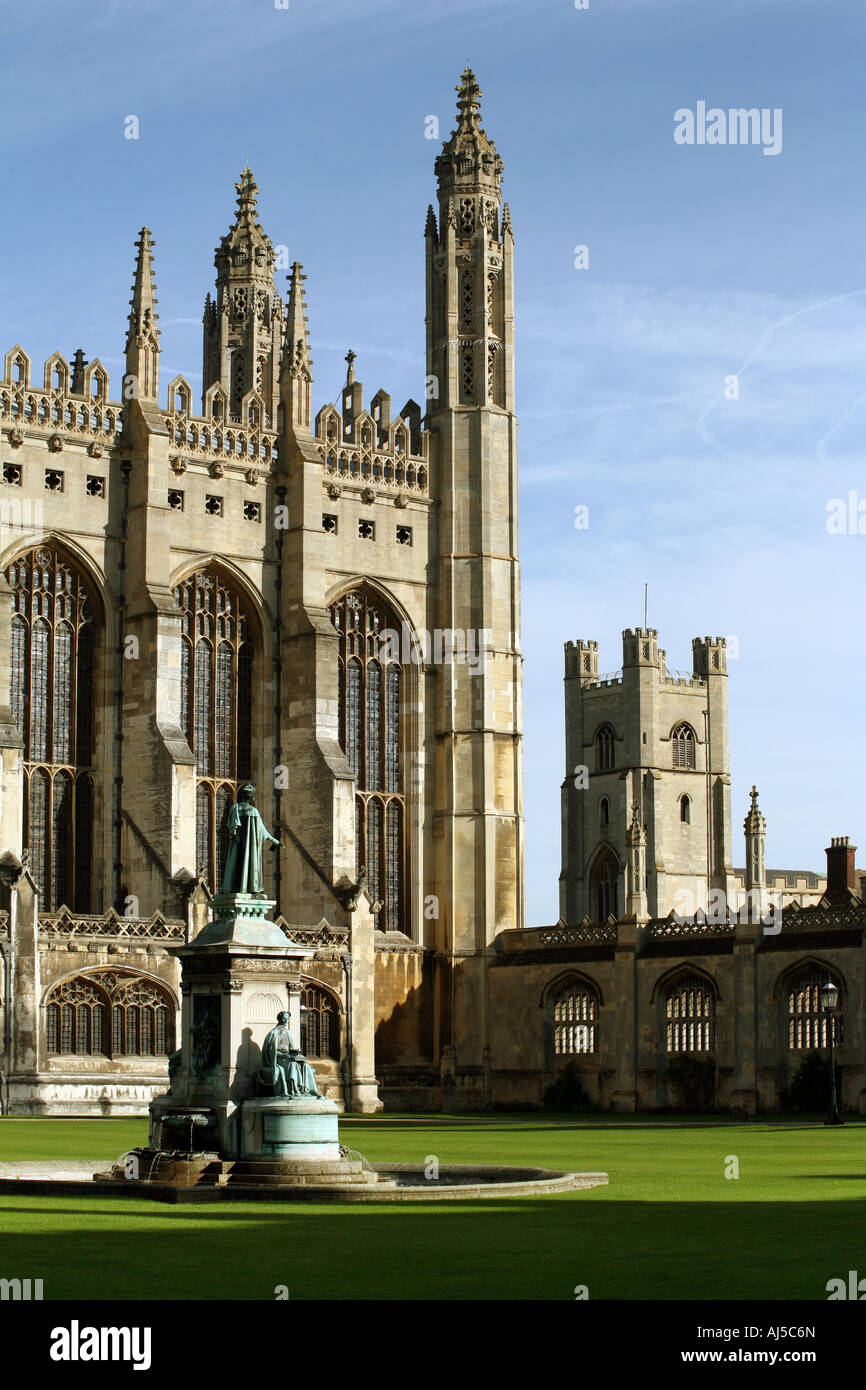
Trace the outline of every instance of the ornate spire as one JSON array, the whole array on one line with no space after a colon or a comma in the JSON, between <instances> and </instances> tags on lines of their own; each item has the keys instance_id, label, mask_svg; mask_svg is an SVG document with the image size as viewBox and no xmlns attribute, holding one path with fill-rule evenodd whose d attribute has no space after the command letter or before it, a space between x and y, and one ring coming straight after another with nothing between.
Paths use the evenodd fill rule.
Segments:
<instances>
[{"instance_id":1,"label":"ornate spire","mask_svg":"<svg viewBox=\"0 0 866 1390\"><path fill-rule=\"evenodd\" d=\"M126 352L126 373L137 379L137 388L125 391L125 400L135 395L145 399L156 400L158 383L158 362L160 340L152 254L155 243L151 238L150 230L145 226L141 231L139 240L135 244L138 251L130 308Z\"/></svg>"},{"instance_id":2,"label":"ornate spire","mask_svg":"<svg viewBox=\"0 0 866 1390\"><path fill-rule=\"evenodd\" d=\"M282 372L296 375L305 367L308 371L312 364L309 351L308 325L303 285L307 277L302 272L301 262L294 261L289 279L290 287L286 320L282 364Z\"/></svg>"},{"instance_id":3,"label":"ornate spire","mask_svg":"<svg viewBox=\"0 0 866 1390\"><path fill-rule=\"evenodd\" d=\"M256 212L258 188L253 175L249 167L245 166L238 181L235 186L238 194L237 203L237 209L239 217L252 218Z\"/></svg>"},{"instance_id":4,"label":"ornate spire","mask_svg":"<svg viewBox=\"0 0 866 1390\"><path fill-rule=\"evenodd\" d=\"M435 213L431 203L428 207L425 226L425 236L432 236L435 241L438 235Z\"/></svg>"},{"instance_id":5,"label":"ornate spire","mask_svg":"<svg viewBox=\"0 0 866 1390\"><path fill-rule=\"evenodd\" d=\"M306 278L299 262L294 261L289 279L290 287L282 349L279 388L286 423L294 430L305 434L309 432L311 424L311 389L312 377L307 320L303 285Z\"/></svg>"},{"instance_id":6,"label":"ornate spire","mask_svg":"<svg viewBox=\"0 0 866 1390\"><path fill-rule=\"evenodd\" d=\"M215 265L219 273L218 282L233 268L244 272L244 279L257 272L263 276L271 277L275 254L272 244L257 220L257 205L258 187L251 170L246 166L235 186L237 193L237 203L235 219L227 234L223 237L215 255Z\"/></svg>"},{"instance_id":7,"label":"ornate spire","mask_svg":"<svg viewBox=\"0 0 866 1390\"><path fill-rule=\"evenodd\" d=\"M352 386L355 382L354 361L358 355L351 349L347 352L345 359L348 365L347 369L346 386Z\"/></svg>"},{"instance_id":8,"label":"ornate spire","mask_svg":"<svg viewBox=\"0 0 866 1390\"><path fill-rule=\"evenodd\" d=\"M766 823L758 805L758 795L757 788L753 785L751 792L751 799L750 808L744 822L744 828L746 835L753 834L764 834L766 829Z\"/></svg>"},{"instance_id":9,"label":"ornate spire","mask_svg":"<svg viewBox=\"0 0 866 1390\"><path fill-rule=\"evenodd\" d=\"M480 101L482 93L471 68L467 67L463 73L458 88L458 125L435 162L435 170L439 183L441 197L455 190L469 192L482 190L498 194L503 162L480 124Z\"/></svg>"}]
</instances>

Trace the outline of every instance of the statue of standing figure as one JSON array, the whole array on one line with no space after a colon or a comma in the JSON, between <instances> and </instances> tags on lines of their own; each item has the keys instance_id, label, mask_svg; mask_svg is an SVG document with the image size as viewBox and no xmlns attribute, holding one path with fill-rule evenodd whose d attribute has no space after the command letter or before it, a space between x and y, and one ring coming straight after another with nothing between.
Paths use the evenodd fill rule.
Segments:
<instances>
[{"instance_id":1,"label":"statue of standing figure","mask_svg":"<svg viewBox=\"0 0 866 1390\"><path fill-rule=\"evenodd\" d=\"M274 1095L295 1098L306 1096L321 1099L313 1069L302 1053L295 1048L292 1034L289 1027L289 1014L282 1010L277 1016L276 1026L266 1036L262 1048L262 1065L257 1074L259 1092L272 1090Z\"/></svg>"},{"instance_id":2,"label":"statue of standing figure","mask_svg":"<svg viewBox=\"0 0 866 1390\"><path fill-rule=\"evenodd\" d=\"M230 809L227 825L229 846L220 894L242 893L264 897L263 888L262 857L265 844L270 843L282 848L280 840L268 832L255 805L255 786L247 784L240 789L237 802Z\"/></svg>"}]
</instances>

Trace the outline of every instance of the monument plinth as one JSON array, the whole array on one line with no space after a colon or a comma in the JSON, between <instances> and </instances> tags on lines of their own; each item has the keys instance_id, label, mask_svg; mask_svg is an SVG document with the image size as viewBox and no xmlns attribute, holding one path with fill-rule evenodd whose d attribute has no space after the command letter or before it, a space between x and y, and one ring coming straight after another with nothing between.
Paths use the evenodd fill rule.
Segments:
<instances>
[{"instance_id":1,"label":"monument plinth","mask_svg":"<svg viewBox=\"0 0 866 1390\"><path fill-rule=\"evenodd\" d=\"M300 1036L301 966L315 951L292 942L267 915L276 903L262 894L261 852L264 842L280 843L268 834L254 805L254 788L244 786L229 818L230 848L220 893L214 899L214 917L191 943L171 950L182 964L182 1046L170 1064L170 1091L151 1102L151 1151L211 1152L222 1159L250 1155L339 1159L336 1102L320 1095L313 1070L295 1045Z\"/></svg>"}]
</instances>

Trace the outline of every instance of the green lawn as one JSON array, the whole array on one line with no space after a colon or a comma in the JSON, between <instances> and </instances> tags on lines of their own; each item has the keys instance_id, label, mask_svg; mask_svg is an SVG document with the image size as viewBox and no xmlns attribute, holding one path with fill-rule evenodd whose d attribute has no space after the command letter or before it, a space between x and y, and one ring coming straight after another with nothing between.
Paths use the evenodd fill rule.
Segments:
<instances>
[{"instance_id":1,"label":"green lawn","mask_svg":"<svg viewBox=\"0 0 866 1390\"><path fill-rule=\"evenodd\" d=\"M328 1205L228 1204L179 1207L127 1199L0 1196L0 1276L43 1277L46 1298L273 1299L276 1285L288 1285L291 1298L358 1299L571 1299L576 1285L587 1285L590 1298L826 1299L826 1282L855 1268L866 1274L863 1201L866 1196L866 1125L854 1121L832 1130L817 1122L722 1124L660 1120L647 1124L615 1117L492 1116L479 1117L383 1116L341 1121L342 1141L376 1161L485 1162L608 1171L609 1186L573 1194L436 1204ZM147 1139L145 1120L0 1120L0 1159L112 1158ZM726 1160L733 1155L739 1160L739 1179L725 1179Z\"/></svg>"}]
</instances>

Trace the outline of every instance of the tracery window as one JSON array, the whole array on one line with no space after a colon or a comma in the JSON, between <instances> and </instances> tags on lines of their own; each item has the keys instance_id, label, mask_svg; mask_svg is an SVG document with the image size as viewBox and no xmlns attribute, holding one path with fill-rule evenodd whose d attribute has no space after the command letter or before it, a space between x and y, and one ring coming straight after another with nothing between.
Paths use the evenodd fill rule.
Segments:
<instances>
[{"instance_id":1,"label":"tracery window","mask_svg":"<svg viewBox=\"0 0 866 1390\"><path fill-rule=\"evenodd\" d=\"M107 1057L168 1055L175 1047L175 1002L167 988L127 971L108 969L63 981L52 989L46 1001L46 1046L49 1054L103 1055Z\"/></svg>"},{"instance_id":2,"label":"tracery window","mask_svg":"<svg viewBox=\"0 0 866 1390\"><path fill-rule=\"evenodd\" d=\"M596 755L596 766L598 771L610 770L615 768L615 743L616 737L615 732L611 725L605 724L597 732L595 737Z\"/></svg>"},{"instance_id":3,"label":"tracery window","mask_svg":"<svg viewBox=\"0 0 866 1390\"><path fill-rule=\"evenodd\" d=\"M94 798L94 759L95 655L100 636L97 601L83 573L55 546L47 542L25 552L3 571L15 595L11 629L10 701L15 721L24 742L24 839L43 910L54 911L64 905L78 912L91 911L92 829Z\"/></svg>"},{"instance_id":4,"label":"tracery window","mask_svg":"<svg viewBox=\"0 0 866 1390\"><path fill-rule=\"evenodd\" d=\"M716 992L712 984L705 978L696 974L686 974L678 977L668 988L665 994L666 1046L668 1053L711 1052L715 1045Z\"/></svg>"},{"instance_id":5,"label":"tracery window","mask_svg":"<svg viewBox=\"0 0 866 1390\"><path fill-rule=\"evenodd\" d=\"M558 990L553 999L554 1031L554 1047L556 1055L571 1055L593 1053L597 1051L598 1035L599 997L597 989L588 982L574 979Z\"/></svg>"},{"instance_id":6,"label":"tracery window","mask_svg":"<svg viewBox=\"0 0 866 1390\"><path fill-rule=\"evenodd\" d=\"M589 882L589 910L595 921L603 923L610 917L619 918L618 888L619 882L619 865L615 853L606 845L594 860L591 868Z\"/></svg>"},{"instance_id":7,"label":"tracery window","mask_svg":"<svg viewBox=\"0 0 866 1390\"><path fill-rule=\"evenodd\" d=\"M841 981L831 972L809 963L798 970L790 979L787 987L788 1009L788 1050L812 1050L829 1048L830 1041L829 1022L830 1017L822 1002L820 989L830 980L839 987L841 996ZM838 1012L834 1018L834 1045L842 1043L842 1015Z\"/></svg>"},{"instance_id":8,"label":"tracery window","mask_svg":"<svg viewBox=\"0 0 866 1390\"><path fill-rule=\"evenodd\" d=\"M339 1015L334 997L327 991L312 985L304 985L301 994L301 1050L307 1057L340 1059L340 1034Z\"/></svg>"},{"instance_id":9,"label":"tracery window","mask_svg":"<svg viewBox=\"0 0 866 1390\"><path fill-rule=\"evenodd\" d=\"M384 632L400 633L400 625L380 600L361 588L344 596L330 608L331 619L339 634L340 743L356 779L356 873L366 867L370 897L383 903L376 923L380 930L403 930L405 894L405 827L406 803L401 742L401 697L403 670Z\"/></svg>"},{"instance_id":10,"label":"tracery window","mask_svg":"<svg viewBox=\"0 0 866 1390\"><path fill-rule=\"evenodd\" d=\"M683 768L694 769L696 765L696 743L694 731L687 723L681 723L674 728L671 735L673 750L673 768Z\"/></svg>"},{"instance_id":11,"label":"tracery window","mask_svg":"<svg viewBox=\"0 0 866 1390\"><path fill-rule=\"evenodd\" d=\"M249 603L223 573L214 567L191 574L174 589L174 597L182 613L181 661L181 726L196 759L196 865L212 888L218 889L223 876L228 847L226 819L240 787L252 777L252 716L256 623Z\"/></svg>"}]
</instances>

